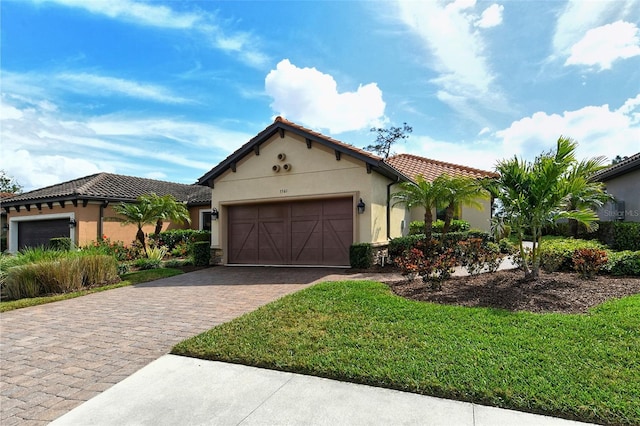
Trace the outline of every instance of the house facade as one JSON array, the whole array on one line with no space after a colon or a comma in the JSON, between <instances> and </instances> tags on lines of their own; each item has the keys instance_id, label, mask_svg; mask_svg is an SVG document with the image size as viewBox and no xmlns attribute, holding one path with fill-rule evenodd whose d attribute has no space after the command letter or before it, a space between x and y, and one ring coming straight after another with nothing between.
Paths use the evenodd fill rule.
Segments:
<instances>
[{"instance_id":1,"label":"house facade","mask_svg":"<svg viewBox=\"0 0 640 426\"><path fill-rule=\"evenodd\" d=\"M600 220L607 221L623 221L640 222L640 152L625 159L620 162L605 169L595 174L591 179L604 183L607 192L615 197L614 201L607 204L597 212Z\"/></svg>"},{"instance_id":2,"label":"house facade","mask_svg":"<svg viewBox=\"0 0 640 426\"><path fill-rule=\"evenodd\" d=\"M389 203L390 195L398 189L398 183L408 181L434 167L424 164L414 170L407 166L406 158L384 159L281 118L277 117L273 123L199 179L198 183L211 188L212 206L216 220L212 221L212 246L221 262L225 264L349 266L349 248L353 243L366 242L378 246L386 245L390 239L407 234L409 220L422 217L421 212L409 212L402 206L393 206ZM489 207L482 218L469 217L481 227L488 230L490 214ZM438 167L453 170L476 170L440 162ZM489 176L489 172L476 171L480 175Z\"/></svg>"},{"instance_id":3,"label":"house facade","mask_svg":"<svg viewBox=\"0 0 640 426\"><path fill-rule=\"evenodd\" d=\"M187 205L191 218L191 224L179 225L165 222L163 230L188 227L195 229L208 228L210 223L210 191L197 185L186 185L149 179L106 173L100 173L20 194L1 201L0 207L6 216L6 222L3 227L6 233L9 252L15 252L25 247L34 247L47 244L52 237L69 237L75 245L81 246L100 240L105 236L114 241L121 241L128 244L134 240L137 229L136 225L123 225L123 219L113 211L113 206L122 202L135 202L138 196L151 193L162 195L170 194ZM154 225L143 228L145 233L154 232Z\"/></svg>"}]
</instances>

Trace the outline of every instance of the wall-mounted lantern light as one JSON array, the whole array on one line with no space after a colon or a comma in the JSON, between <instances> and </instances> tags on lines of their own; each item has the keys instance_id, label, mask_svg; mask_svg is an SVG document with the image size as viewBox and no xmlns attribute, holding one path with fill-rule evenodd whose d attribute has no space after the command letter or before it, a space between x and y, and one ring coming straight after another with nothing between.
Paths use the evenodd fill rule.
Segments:
<instances>
[{"instance_id":1,"label":"wall-mounted lantern light","mask_svg":"<svg viewBox=\"0 0 640 426\"><path fill-rule=\"evenodd\" d=\"M2 226L2 228L4 231L8 231L9 229L9 225L10 224L6 223Z\"/></svg>"},{"instance_id":2,"label":"wall-mounted lantern light","mask_svg":"<svg viewBox=\"0 0 640 426\"><path fill-rule=\"evenodd\" d=\"M357 210L359 214L363 214L365 212L365 208L366 206L362 199L361 197L357 205Z\"/></svg>"},{"instance_id":3,"label":"wall-mounted lantern light","mask_svg":"<svg viewBox=\"0 0 640 426\"><path fill-rule=\"evenodd\" d=\"M213 208L211 214L211 219L214 220L218 220L219 218L219 210L218 212L217 208Z\"/></svg>"},{"instance_id":4,"label":"wall-mounted lantern light","mask_svg":"<svg viewBox=\"0 0 640 426\"><path fill-rule=\"evenodd\" d=\"M70 229L75 227L77 223L75 219L71 218L68 224Z\"/></svg>"}]
</instances>

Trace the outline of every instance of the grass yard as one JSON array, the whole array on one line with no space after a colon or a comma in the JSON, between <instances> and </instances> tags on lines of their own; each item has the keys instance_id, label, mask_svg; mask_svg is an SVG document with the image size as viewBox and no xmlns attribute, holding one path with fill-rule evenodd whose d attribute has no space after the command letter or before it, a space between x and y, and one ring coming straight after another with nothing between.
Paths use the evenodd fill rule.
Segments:
<instances>
[{"instance_id":1,"label":"grass yard","mask_svg":"<svg viewBox=\"0 0 640 426\"><path fill-rule=\"evenodd\" d=\"M141 283L152 281L162 278L178 275L183 273L181 270L169 268L156 269L146 270L129 273L122 276L122 281L118 283L70 293L30 298L8 301L0 301L0 312L2 312L59 301L82 296L89 294Z\"/></svg>"},{"instance_id":2,"label":"grass yard","mask_svg":"<svg viewBox=\"0 0 640 426\"><path fill-rule=\"evenodd\" d=\"M372 385L591 422L640 425L640 295L608 302L583 315L515 313L506 310L452 306L412 301L393 295L385 284L367 281L346 281L320 284L283 298L246 315L178 344L172 352L176 354L302 373Z\"/></svg>"}]
</instances>

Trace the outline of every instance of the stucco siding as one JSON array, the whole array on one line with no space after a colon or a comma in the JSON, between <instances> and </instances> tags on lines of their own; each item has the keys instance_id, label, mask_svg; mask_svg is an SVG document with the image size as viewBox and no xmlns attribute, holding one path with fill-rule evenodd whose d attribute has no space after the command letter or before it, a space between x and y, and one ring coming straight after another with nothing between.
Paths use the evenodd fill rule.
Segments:
<instances>
[{"instance_id":1,"label":"stucco siding","mask_svg":"<svg viewBox=\"0 0 640 426\"><path fill-rule=\"evenodd\" d=\"M606 190L616 198L616 201L624 201L624 221L640 222L640 170L635 170L620 176L616 177L605 182ZM603 208L598 210L598 215L601 220L608 221L617 220L618 214L617 204L613 203L609 203Z\"/></svg>"},{"instance_id":2,"label":"stucco siding","mask_svg":"<svg viewBox=\"0 0 640 426\"><path fill-rule=\"evenodd\" d=\"M367 173L365 163L342 153L338 161L335 152L319 143L313 143L309 150L303 137L287 132L283 138L276 134L259 146L259 156L252 152L237 163L235 172L228 170L215 180L212 192L213 206L220 211L220 220L212 224L212 247L224 250L227 239L226 205L279 201L291 201L318 198L352 197L354 217L354 242L386 242L386 185L390 180L374 172ZM366 209L364 214L356 214L356 205L361 197L365 203ZM284 160L278 160L278 154L284 154ZM290 165L290 171L284 170L284 164ZM274 166L279 166L279 171L274 171Z\"/></svg>"}]
</instances>

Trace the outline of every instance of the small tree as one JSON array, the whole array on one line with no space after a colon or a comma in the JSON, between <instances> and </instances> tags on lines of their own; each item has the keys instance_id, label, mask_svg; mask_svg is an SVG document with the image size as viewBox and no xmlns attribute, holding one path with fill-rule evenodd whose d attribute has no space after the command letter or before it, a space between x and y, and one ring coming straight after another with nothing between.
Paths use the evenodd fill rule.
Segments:
<instances>
[{"instance_id":1,"label":"small tree","mask_svg":"<svg viewBox=\"0 0 640 426\"><path fill-rule=\"evenodd\" d=\"M8 176L4 170L0 170L0 192L15 194L21 193L23 187L12 177Z\"/></svg>"},{"instance_id":2,"label":"small tree","mask_svg":"<svg viewBox=\"0 0 640 426\"><path fill-rule=\"evenodd\" d=\"M547 224L551 224L562 218L572 219L589 226L598 218L593 211L585 208L567 210L571 197L584 191L588 180L571 173L578 163L575 157L577 143L567 138L559 137L555 152L542 153L532 162L521 160L516 157L499 162L496 169L500 176L486 186L500 202L502 207L502 217L518 238L523 270L526 278L534 279L539 276L541 239L542 227ZM531 232L533 243L530 255L525 252L523 243L524 235L527 230Z\"/></svg>"},{"instance_id":3,"label":"small tree","mask_svg":"<svg viewBox=\"0 0 640 426\"><path fill-rule=\"evenodd\" d=\"M157 235L162 231L163 223L166 220L179 224L187 223L191 223L191 221L188 210L184 204L179 202L171 195L167 195L160 197L153 194L142 197L149 197L149 202L153 204L157 212L157 218L155 230L155 234Z\"/></svg>"},{"instance_id":4,"label":"small tree","mask_svg":"<svg viewBox=\"0 0 640 426\"><path fill-rule=\"evenodd\" d=\"M484 206L477 200L489 198L487 192L482 188L477 180L469 177L453 177L443 174L436 179L437 185L441 187L443 192L442 197L438 202L439 206L445 208L445 213L444 224L442 233L445 234L449 232L452 220L457 206L463 205L475 208L481 210Z\"/></svg>"},{"instance_id":5,"label":"small tree","mask_svg":"<svg viewBox=\"0 0 640 426\"><path fill-rule=\"evenodd\" d=\"M399 185L401 189L390 196L394 201L393 206L400 204L404 205L410 210L416 207L424 208L424 234L427 241L431 241L432 232L433 214L432 209L437 207L439 200L443 199L445 194L440 181L436 180L432 182L427 181L422 175L417 175L414 182L401 182Z\"/></svg>"},{"instance_id":6,"label":"small tree","mask_svg":"<svg viewBox=\"0 0 640 426\"><path fill-rule=\"evenodd\" d=\"M388 158L391 150L391 146L400 140L407 139L414 129L405 122L402 127L390 127L389 129L383 128L371 128L370 132L376 132L377 136L374 144L369 145L363 148L363 149L377 153L380 156L384 158Z\"/></svg>"},{"instance_id":7,"label":"small tree","mask_svg":"<svg viewBox=\"0 0 640 426\"><path fill-rule=\"evenodd\" d=\"M146 225L156 225L155 231L157 235L162 230L163 220L171 220L177 223L190 222L189 213L185 205L177 202L175 198L171 195L159 196L153 193L142 195L138 198L136 203L123 203L114 206L114 211L125 218L122 224L135 224L138 229L136 235L136 239L141 243L146 255L147 251L143 227Z\"/></svg>"}]
</instances>

